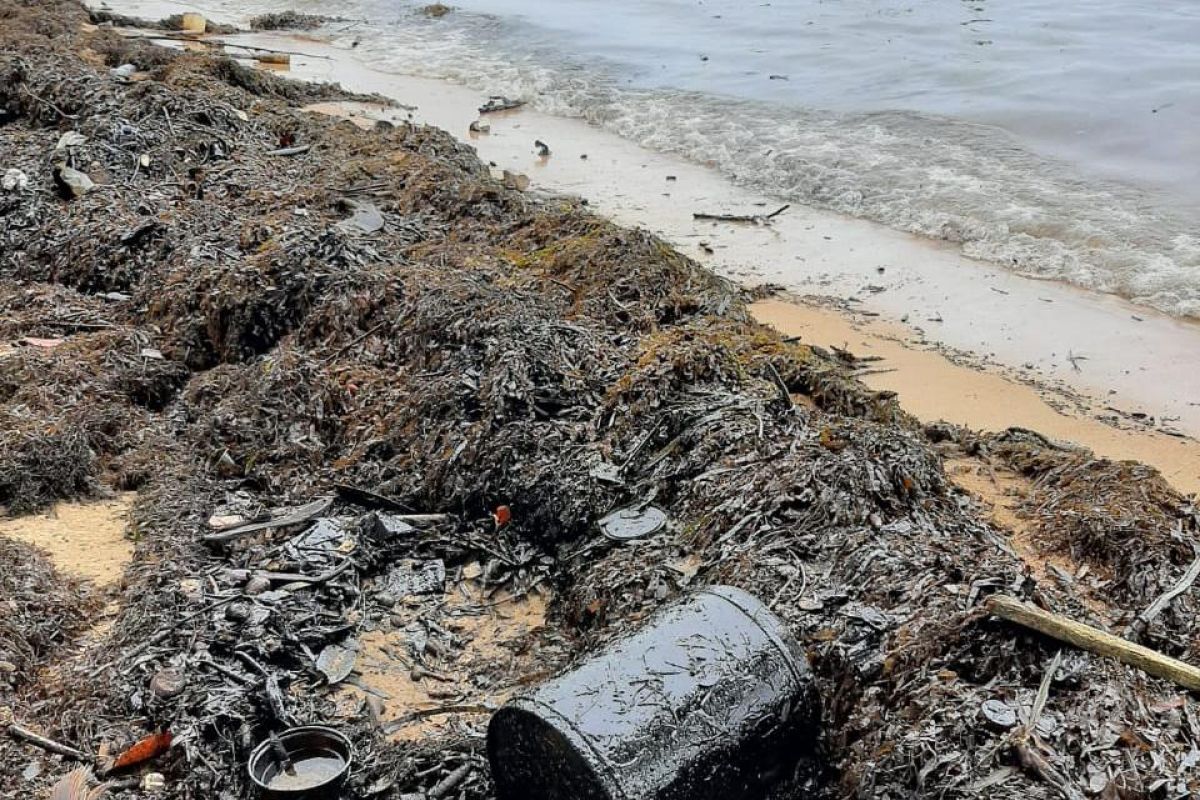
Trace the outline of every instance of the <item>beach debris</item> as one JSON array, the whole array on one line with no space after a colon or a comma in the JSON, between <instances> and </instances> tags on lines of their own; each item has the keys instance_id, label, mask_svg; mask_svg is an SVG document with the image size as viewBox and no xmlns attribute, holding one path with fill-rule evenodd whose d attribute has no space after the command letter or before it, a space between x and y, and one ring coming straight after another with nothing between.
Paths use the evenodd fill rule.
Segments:
<instances>
[{"instance_id":1,"label":"beach debris","mask_svg":"<svg viewBox=\"0 0 1200 800\"><path fill-rule=\"evenodd\" d=\"M333 502L333 496L324 496L301 506L288 508L271 509L269 518L224 528L220 528L214 532L202 535L202 539L207 542L226 542L256 532L299 524L309 521L330 508ZM220 524L228 520L227 517L210 517L208 525L213 526L214 519Z\"/></svg>"},{"instance_id":2,"label":"beach debris","mask_svg":"<svg viewBox=\"0 0 1200 800\"><path fill-rule=\"evenodd\" d=\"M541 140L535 140L534 144L535 152L539 157L545 158L550 156L551 152L549 146Z\"/></svg>"},{"instance_id":3,"label":"beach debris","mask_svg":"<svg viewBox=\"0 0 1200 800\"><path fill-rule=\"evenodd\" d=\"M120 80L128 80L137 70L137 66L127 63L114 68L110 69L109 74Z\"/></svg>"},{"instance_id":4,"label":"beach debris","mask_svg":"<svg viewBox=\"0 0 1200 800\"><path fill-rule=\"evenodd\" d=\"M312 148L312 144L305 144L303 145L287 146L278 148L267 152L266 155L272 156L285 157L300 155L309 152Z\"/></svg>"},{"instance_id":5,"label":"beach debris","mask_svg":"<svg viewBox=\"0 0 1200 800\"><path fill-rule=\"evenodd\" d=\"M478 108L479 113L484 114L505 111L519 108L525 105L527 101L511 99L500 95L494 95L489 97L488 101Z\"/></svg>"},{"instance_id":6,"label":"beach debris","mask_svg":"<svg viewBox=\"0 0 1200 800\"><path fill-rule=\"evenodd\" d=\"M113 762L108 772L118 771L139 765L158 757L168 750L173 738L169 730L157 733L151 734L139 740L119 755Z\"/></svg>"},{"instance_id":7,"label":"beach debris","mask_svg":"<svg viewBox=\"0 0 1200 800\"><path fill-rule=\"evenodd\" d=\"M645 537L661 530L667 522L667 515L662 509L652 505L636 505L616 510L600 519L598 525L605 536L616 541L628 541Z\"/></svg>"},{"instance_id":8,"label":"beach debris","mask_svg":"<svg viewBox=\"0 0 1200 800\"><path fill-rule=\"evenodd\" d=\"M55 146L55 151L57 152L81 146L88 141L88 137L81 134L76 131L65 131L59 138Z\"/></svg>"},{"instance_id":9,"label":"beach debris","mask_svg":"<svg viewBox=\"0 0 1200 800\"><path fill-rule=\"evenodd\" d=\"M778 81L785 81L789 80L788 76L783 74L769 74L769 80Z\"/></svg>"},{"instance_id":10,"label":"beach debris","mask_svg":"<svg viewBox=\"0 0 1200 800\"><path fill-rule=\"evenodd\" d=\"M697 212L693 213L693 219L700 221L712 221L742 223L750 223L760 225L768 224L773 219L790 208L790 204L785 204L769 214L730 214Z\"/></svg>"},{"instance_id":11,"label":"beach debris","mask_svg":"<svg viewBox=\"0 0 1200 800\"><path fill-rule=\"evenodd\" d=\"M162 773L154 772L147 772L142 777L140 787L143 791L155 793L163 791L166 787L166 778Z\"/></svg>"},{"instance_id":12,"label":"beach debris","mask_svg":"<svg viewBox=\"0 0 1200 800\"><path fill-rule=\"evenodd\" d=\"M348 218L337 224L338 229L349 232L374 233L383 228L384 224L383 215L375 204L368 201L357 201L351 200L350 204L353 209L353 214Z\"/></svg>"},{"instance_id":13,"label":"beach debris","mask_svg":"<svg viewBox=\"0 0 1200 800\"><path fill-rule=\"evenodd\" d=\"M252 53L255 61L261 64L276 66L290 66L292 53L279 51L273 52L262 51Z\"/></svg>"},{"instance_id":14,"label":"beach debris","mask_svg":"<svg viewBox=\"0 0 1200 800\"><path fill-rule=\"evenodd\" d=\"M441 18L453 10L451 6L438 2L424 6L420 9L421 13L430 18Z\"/></svg>"},{"instance_id":15,"label":"beach debris","mask_svg":"<svg viewBox=\"0 0 1200 800\"><path fill-rule=\"evenodd\" d=\"M60 163L54 169L52 174L60 195L65 199L80 198L95 188L95 184L89 176L85 173Z\"/></svg>"},{"instance_id":16,"label":"beach debris","mask_svg":"<svg viewBox=\"0 0 1200 800\"><path fill-rule=\"evenodd\" d=\"M205 33L207 28L207 19L201 14L194 12L182 13L180 20L179 30L186 34L193 35L201 35Z\"/></svg>"},{"instance_id":17,"label":"beach debris","mask_svg":"<svg viewBox=\"0 0 1200 800\"><path fill-rule=\"evenodd\" d=\"M502 175L502 183L507 188L523 192L529 188L530 184L530 179L524 174L512 172L508 170L503 170Z\"/></svg>"},{"instance_id":18,"label":"beach debris","mask_svg":"<svg viewBox=\"0 0 1200 800\"><path fill-rule=\"evenodd\" d=\"M512 519L512 513L509 505L498 505L492 513L493 522L497 529L502 527L510 523Z\"/></svg>"},{"instance_id":19,"label":"beach debris","mask_svg":"<svg viewBox=\"0 0 1200 800\"><path fill-rule=\"evenodd\" d=\"M1018 720L1017 710L1007 703L996 699L988 699L981 705L980 712L984 719L999 730L1006 730L1016 727Z\"/></svg>"},{"instance_id":20,"label":"beach debris","mask_svg":"<svg viewBox=\"0 0 1200 800\"><path fill-rule=\"evenodd\" d=\"M488 727L488 754L499 800L554 800L572 795L670 798L679 786L701 781L712 797L751 798L747 780L769 767L790 770L813 749L819 704L812 687L812 678L784 624L755 597L733 587L714 586L665 606L638 629L620 638L572 669L535 689L530 695L511 700L495 714ZM652 705L627 688L645 683L662 688L664 675L670 675L669 691L660 691ZM686 709L704 705L703 721L687 722ZM549 760L580 766L546 770ZM762 726L764 717L780 723ZM780 760L768 754L787 752Z\"/></svg>"},{"instance_id":21,"label":"beach debris","mask_svg":"<svg viewBox=\"0 0 1200 800\"><path fill-rule=\"evenodd\" d=\"M50 800L98 800L106 794L109 786L106 782L94 787L88 787L93 777L91 767L79 767L68 773L56 782L51 789Z\"/></svg>"},{"instance_id":22,"label":"beach debris","mask_svg":"<svg viewBox=\"0 0 1200 800\"><path fill-rule=\"evenodd\" d=\"M16 168L8 168L0 179L0 188L7 192L21 191L25 190L29 185L29 176L21 170Z\"/></svg>"},{"instance_id":23,"label":"beach debris","mask_svg":"<svg viewBox=\"0 0 1200 800\"><path fill-rule=\"evenodd\" d=\"M288 729L277 734L272 731L251 753L248 764L248 770L254 784L271 796L311 796L314 792L325 796L328 791L336 794L337 788L344 782L352 762L353 748L349 740L341 733L325 726L307 725Z\"/></svg>"},{"instance_id":24,"label":"beach debris","mask_svg":"<svg viewBox=\"0 0 1200 800\"><path fill-rule=\"evenodd\" d=\"M336 684L346 679L353 671L356 663L358 651L357 643L351 641L341 644L331 644L323 648L316 661L315 666L325 677L329 684Z\"/></svg>"},{"instance_id":25,"label":"beach debris","mask_svg":"<svg viewBox=\"0 0 1200 800\"><path fill-rule=\"evenodd\" d=\"M484 134L490 133L491 128L489 124L480 120L473 120L469 125L469 132Z\"/></svg>"},{"instance_id":26,"label":"beach debris","mask_svg":"<svg viewBox=\"0 0 1200 800\"><path fill-rule=\"evenodd\" d=\"M9 735L50 752L79 761L88 762L94 761L91 757L77 749L36 733L15 723L11 723L6 727Z\"/></svg>"}]
</instances>

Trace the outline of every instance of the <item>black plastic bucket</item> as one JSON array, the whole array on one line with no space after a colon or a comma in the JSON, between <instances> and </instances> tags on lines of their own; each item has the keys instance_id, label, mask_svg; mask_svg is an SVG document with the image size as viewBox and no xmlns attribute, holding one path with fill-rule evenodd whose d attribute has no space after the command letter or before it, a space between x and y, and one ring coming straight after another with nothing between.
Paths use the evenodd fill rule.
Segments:
<instances>
[{"instance_id":1,"label":"black plastic bucket","mask_svg":"<svg viewBox=\"0 0 1200 800\"><path fill-rule=\"evenodd\" d=\"M639 632L612 643L591 658L528 695L510 701L493 716L488 728L488 754L499 800L743 800L757 796L812 752L818 713L807 666L779 619L751 594L729 587L711 587L657 612Z\"/></svg>"},{"instance_id":2,"label":"black plastic bucket","mask_svg":"<svg viewBox=\"0 0 1200 800\"><path fill-rule=\"evenodd\" d=\"M247 766L251 779L266 800L337 800L351 769L353 758L353 746L348 738L332 728L314 725L291 728L277 735L279 743L293 763L293 772L287 775L270 740L264 741L252 752Z\"/></svg>"}]
</instances>

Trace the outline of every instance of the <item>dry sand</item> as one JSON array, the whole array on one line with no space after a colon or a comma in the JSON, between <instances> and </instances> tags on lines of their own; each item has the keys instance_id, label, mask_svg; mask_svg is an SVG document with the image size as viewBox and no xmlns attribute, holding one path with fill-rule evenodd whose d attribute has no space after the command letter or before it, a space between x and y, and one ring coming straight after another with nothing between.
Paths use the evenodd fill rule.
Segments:
<instances>
[{"instance_id":1,"label":"dry sand","mask_svg":"<svg viewBox=\"0 0 1200 800\"><path fill-rule=\"evenodd\" d=\"M46 551L56 568L67 573L92 580L100 587L115 585L120 579L125 567L132 558L134 545L126 536L129 510L137 493L122 493L113 499L91 502L58 503L46 512L17 518L0 518L0 535L25 542Z\"/></svg>"}]
</instances>

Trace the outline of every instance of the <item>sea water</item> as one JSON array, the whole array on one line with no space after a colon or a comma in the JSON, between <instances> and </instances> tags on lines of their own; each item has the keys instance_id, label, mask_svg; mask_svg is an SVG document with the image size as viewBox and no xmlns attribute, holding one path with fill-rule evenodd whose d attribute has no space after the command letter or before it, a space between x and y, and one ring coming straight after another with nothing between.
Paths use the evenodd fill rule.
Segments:
<instances>
[{"instance_id":1,"label":"sea water","mask_svg":"<svg viewBox=\"0 0 1200 800\"><path fill-rule=\"evenodd\" d=\"M712 165L735 180L786 201L821 207L959 245L965 254L1016 271L1117 294L1180 316L1200 314L1200 3L1159 0L1091 0L1085 3L1053 3L1046 0L786 0L455 0L451 13L435 18L421 12L422 3L399 0L210 0L210 6L241 13L287 9L345 17L323 29L338 46L353 47L364 62L388 70L454 80L480 90L526 100L544 111L578 117L646 146Z\"/></svg>"}]
</instances>

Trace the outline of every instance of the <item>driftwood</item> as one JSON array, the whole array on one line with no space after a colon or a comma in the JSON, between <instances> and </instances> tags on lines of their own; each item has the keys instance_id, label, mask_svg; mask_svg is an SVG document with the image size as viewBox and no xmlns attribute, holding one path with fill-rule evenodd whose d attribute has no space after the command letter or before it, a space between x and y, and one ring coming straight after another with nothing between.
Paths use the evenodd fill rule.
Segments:
<instances>
[{"instance_id":1,"label":"driftwood","mask_svg":"<svg viewBox=\"0 0 1200 800\"><path fill-rule=\"evenodd\" d=\"M319 515L329 508L333 501L333 496L325 496L295 509L290 513L264 521L251 523L204 535L200 538L205 542L214 543L227 542L255 532L302 523Z\"/></svg>"},{"instance_id":2,"label":"driftwood","mask_svg":"<svg viewBox=\"0 0 1200 800\"><path fill-rule=\"evenodd\" d=\"M1095 628L1033 606L1006 595L992 595L986 602L985 607L990 613L1093 653L1116 659L1151 675L1169 680L1194 691L1200 691L1200 668L1186 663Z\"/></svg>"},{"instance_id":3,"label":"driftwood","mask_svg":"<svg viewBox=\"0 0 1200 800\"><path fill-rule=\"evenodd\" d=\"M786 204L769 214L763 215L759 214L745 215L723 214L715 214L699 212L693 213L693 220L704 220L726 222L745 223L764 224L785 211L790 208L790 204Z\"/></svg>"}]
</instances>

